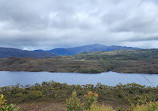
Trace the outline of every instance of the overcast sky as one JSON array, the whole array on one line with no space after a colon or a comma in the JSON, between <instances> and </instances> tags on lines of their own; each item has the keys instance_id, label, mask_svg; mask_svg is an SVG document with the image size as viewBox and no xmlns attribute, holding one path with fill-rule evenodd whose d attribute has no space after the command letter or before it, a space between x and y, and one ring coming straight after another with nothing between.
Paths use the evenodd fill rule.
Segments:
<instances>
[{"instance_id":1,"label":"overcast sky","mask_svg":"<svg viewBox=\"0 0 158 111\"><path fill-rule=\"evenodd\" d=\"M30 50L37 49L50 49L58 47L69 47L85 45L92 44L117 45L131 46L143 48L158 48L158 0L0 0L0 47L10 47Z\"/></svg>"}]
</instances>

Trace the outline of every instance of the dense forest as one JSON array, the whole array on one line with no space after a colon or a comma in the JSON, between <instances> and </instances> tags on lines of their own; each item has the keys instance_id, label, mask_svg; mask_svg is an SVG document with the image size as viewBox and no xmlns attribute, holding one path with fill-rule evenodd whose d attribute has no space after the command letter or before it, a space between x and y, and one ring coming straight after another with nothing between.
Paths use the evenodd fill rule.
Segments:
<instances>
[{"instance_id":1,"label":"dense forest","mask_svg":"<svg viewBox=\"0 0 158 111\"><path fill-rule=\"evenodd\" d=\"M46 58L39 58L41 59L35 58L19 58L15 57L5 58L0 59L0 70L3 71L27 71L36 72L40 71L59 72L70 72L91 73L98 73L102 72L111 71L127 73L144 73L157 74L158 72L158 49L142 49L140 50L121 50L105 52L103 51L89 53L85 52L77 55L69 56L62 56Z\"/></svg>"}]
</instances>

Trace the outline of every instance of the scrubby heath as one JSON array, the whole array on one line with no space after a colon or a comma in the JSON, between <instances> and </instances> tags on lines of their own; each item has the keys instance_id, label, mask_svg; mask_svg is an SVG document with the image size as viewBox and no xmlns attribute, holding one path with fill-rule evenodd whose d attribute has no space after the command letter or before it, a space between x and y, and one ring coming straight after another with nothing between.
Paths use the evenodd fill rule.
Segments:
<instances>
[{"instance_id":1,"label":"scrubby heath","mask_svg":"<svg viewBox=\"0 0 158 111\"><path fill-rule=\"evenodd\" d=\"M46 102L50 103L52 102L59 103L63 102L63 104L65 104L67 99L71 98L72 91L76 91L77 98L84 102L84 97L88 97L87 95L89 91L93 92L94 95L97 96L97 104L101 104L108 105L113 107L113 109L119 109L122 107L128 110L130 106L131 108L131 104L134 105L140 104L138 105L144 104L150 102L154 102L158 101L158 87L148 87L133 83L124 85L120 84L116 86L109 86L103 85L99 83L95 86L91 84L83 85L70 85L63 83L63 84L51 81L52 82L43 82L42 84L38 84L38 83L32 86L28 85L24 86L18 85L10 87L9 86L3 87L0 88L0 93L4 95L9 105L10 104L18 104L16 105L23 104L29 104L33 102Z\"/></svg>"},{"instance_id":2,"label":"scrubby heath","mask_svg":"<svg viewBox=\"0 0 158 111\"><path fill-rule=\"evenodd\" d=\"M17 57L6 58L0 59L0 70L3 71L27 71L36 72L40 71L57 72L69 72L90 73L97 73L109 71L119 72L126 73L138 73L157 74L158 72L158 49L146 49L142 50L122 50L107 52L102 52L82 53L77 55L69 56L62 56L47 58L39 58L41 59L35 58L15 58Z\"/></svg>"}]
</instances>

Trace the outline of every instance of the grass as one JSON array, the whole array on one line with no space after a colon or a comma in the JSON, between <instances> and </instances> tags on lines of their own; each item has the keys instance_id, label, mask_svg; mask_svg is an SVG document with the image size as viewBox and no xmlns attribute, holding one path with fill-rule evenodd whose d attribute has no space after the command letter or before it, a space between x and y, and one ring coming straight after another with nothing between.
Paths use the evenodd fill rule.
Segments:
<instances>
[{"instance_id":1,"label":"grass","mask_svg":"<svg viewBox=\"0 0 158 111\"><path fill-rule=\"evenodd\" d=\"M92 105L90 109L87 111L117 111L115 110L110 106L100 105Z\"/></svg>"},{"instance_id":2,"label":"grass","mask_svg":"<svg viewBox=\"0 0 158 111\"><path fill-rule=\"evenodd\" d=\"M141 105L137 105L136 107L132 108L132 111L158 111L158 102L151 102Z\"/></svg>"}]
</instances>

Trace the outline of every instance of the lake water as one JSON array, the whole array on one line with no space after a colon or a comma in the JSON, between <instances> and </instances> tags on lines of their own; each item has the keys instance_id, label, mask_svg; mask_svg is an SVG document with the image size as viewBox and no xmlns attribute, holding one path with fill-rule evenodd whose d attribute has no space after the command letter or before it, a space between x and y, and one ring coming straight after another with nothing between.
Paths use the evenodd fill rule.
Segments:
<instances>
[{"instance_id":1,"label":"lake water","mask_svg":"<svg viewBox=\"0 0 158 111\"><path fill-rule=\"evenodd\" d=\"M41 83L44 81L49 81L54 80L55 82L66 83L70 85L75 84L85 85L86 84L92 84L96 85L97 83L101 83L105 85L114 86L120 83L123 84L132 83L134 82L143 85L150 86L154 86L154 87L158 86L158 74L130 74L122 73L110 72L106 72L98 74L90 74L72 73L59 73L41 72L14 72L4 71L0 71L0 87L12 85L16 85L18 83L22 84L20 85L25 85L29 84L32 85L36 83Z\"/></svg>"}]
</instances>

